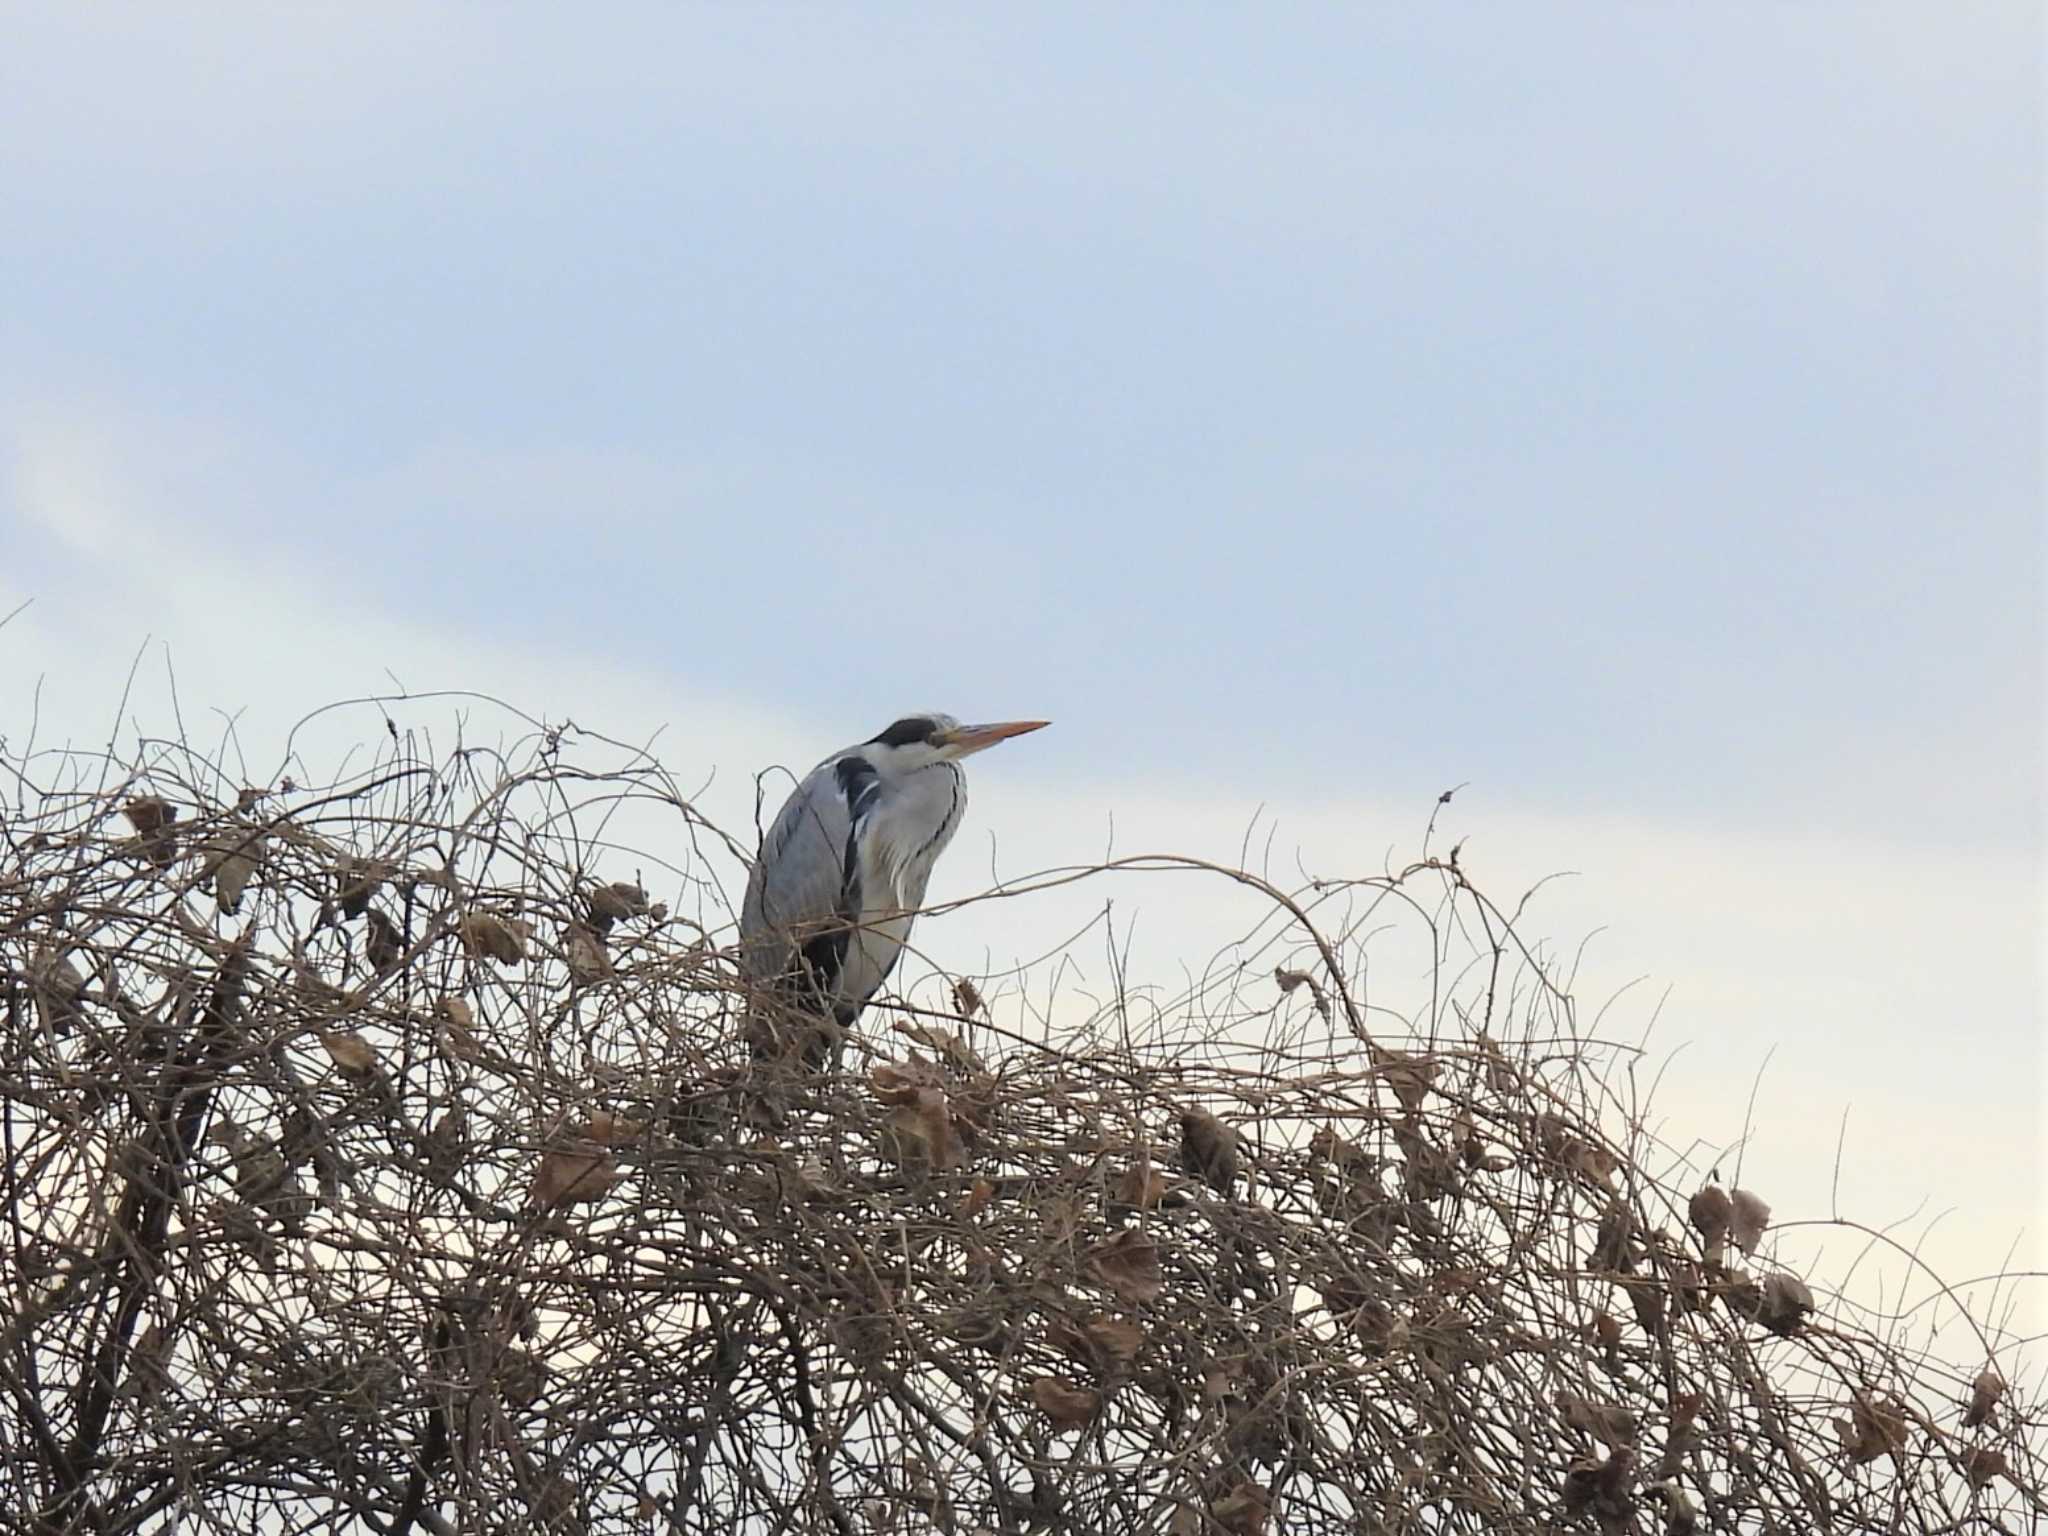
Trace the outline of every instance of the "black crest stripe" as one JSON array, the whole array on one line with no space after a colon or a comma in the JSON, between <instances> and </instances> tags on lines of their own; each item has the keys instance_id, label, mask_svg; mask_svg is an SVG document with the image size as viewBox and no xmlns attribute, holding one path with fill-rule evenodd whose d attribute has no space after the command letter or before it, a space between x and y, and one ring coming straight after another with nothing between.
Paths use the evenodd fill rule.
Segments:
<instances>
[{"instance_id":1,"label":"black crest stripe","mask_svg":"<svg viewBox=\"0 0 2048 1536\"><path fill-rule=\"evenodd\" d=\"M881 733L871 739L871 743L892 747L901 747L928 740L937 730L936 722L931 717L906 717L893 723Z\"/></svg>"}]
</instances>

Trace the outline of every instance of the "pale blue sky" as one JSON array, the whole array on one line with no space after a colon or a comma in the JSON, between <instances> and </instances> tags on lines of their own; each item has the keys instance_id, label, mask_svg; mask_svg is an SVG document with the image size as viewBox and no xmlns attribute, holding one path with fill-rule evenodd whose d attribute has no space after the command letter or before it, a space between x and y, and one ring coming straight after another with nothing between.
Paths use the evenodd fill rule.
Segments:
<instances>
[{"instance_id":1,"label":"pale blue sky","mask_svg":"<svg viewBox=\"0 0 2048 1536\"><path fill-rule=\"evenodd\" d=\"M593 12L345 7L183 14L17 7L0 92L7 166L0 377L10 406L81 396L140 413L230 421L292 459L292 504L249 493L234 454L169 467L181 516L278 550L389 549L369 597L509 628L603 604L648 651L860 724L910 698L982 699L1074 723L1042 756L1072 770L1113 722L1122 752L1257 791L1321 787L1334 771L1422 788L1472 776L1546 800L1999 841L2038 834L2040 677L2039 55L2030 6L1419 7L1391 13L1034 8L1007 16L619 6Z\"/></svg>"},{"instance_id":2,"label":"pale blue sky","mask_svg":"<svg viewBox=\"0 0 2048 1536\"><path fill-rule=\"evenodd\" d=\"M1822 843L1899 886L1890 912L1813 938L1807 987L1913 943L1917 870L1993 870L1984 911L1942 914L1963 948L1914 958L1930 996L1972 974L1964 1022L1860 1014L1884 1050L2038 1054L2043 667L2041 26L2034 5L1846 4L1317 8L255 7L8 6L0 68L0 598L35 597L34 623L0 637L0 687L74 665L87 632L123 658L153 633L229 708L238 673L197 665L217 642L278 655L296 638L177 603L112 526L242 583L318 591L349 619L357 687L485 685L488 663L427 675L390 623L431 624L457 657L541 650L518 702L554 716L590 707L575 678L625 667L684 698L754 701L813 755L913 707L1058 720L995 776L1109 814L1155 784L1236 824L1254 805L1413 807L1362 847L1409 838L1436 790L1457 780L1545 825L1660 827L1606 850L1614 917L1647 910L1670 849ZM1616 963L1665 975L1715 935L1662 932ZM1985 1114L2028 1136L2035 1077L2001 1070ZM1796 904L1801 876L1757 853L1747 888ZM1587 862L1593 834L1543 845L1537 869ZM1791 1028L1780 1018L1731 1056L1745 1073ZM113 698L111 664L72 685Z\"/></svg>"}]
</instances>

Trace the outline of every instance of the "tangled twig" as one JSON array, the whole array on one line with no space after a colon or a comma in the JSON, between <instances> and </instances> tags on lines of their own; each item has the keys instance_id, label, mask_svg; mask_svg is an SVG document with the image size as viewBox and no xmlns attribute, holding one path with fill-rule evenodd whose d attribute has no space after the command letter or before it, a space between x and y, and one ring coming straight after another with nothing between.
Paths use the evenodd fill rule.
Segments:
<instances>
[{"instance_id":1,"label":"tangled twig","mask_svg":"<svg viewBox=\"0 0 2048 1536\"><path fill-rule=\"evenodd\" d=\"M1007 884L1002 898L1164 866L1254 889L1274 910L1267 963L1214 967L1148 1026L1117 1003L1057 1025L968 979L870 1010L865 1065L832 1075L753 1058L719 885L690 854L669 865L613 841L632 807L688 808L655 764L556 729L509 751L423 758L394 730L382 760L336 784L237 786L184 746L142 743L128 759L1 758L0 962L5 978L0 1184L0 1509L36 1532L259 1529L950 1532L2017 1531L2041 1512L2033 1415L1989 1337L1982 1373L1905 1350L1808 1277L1769 1264L1769 1210L1749 1192L1660 1181L1646 1133L1603 1112L1617 1052L1580 1036L1561 986L1451 859L1300 893L1194 859L1145 859ZM1373 923L1418 928L1434 963L1413 1014L1361 996Z\"/></svg>"}]
</instances>

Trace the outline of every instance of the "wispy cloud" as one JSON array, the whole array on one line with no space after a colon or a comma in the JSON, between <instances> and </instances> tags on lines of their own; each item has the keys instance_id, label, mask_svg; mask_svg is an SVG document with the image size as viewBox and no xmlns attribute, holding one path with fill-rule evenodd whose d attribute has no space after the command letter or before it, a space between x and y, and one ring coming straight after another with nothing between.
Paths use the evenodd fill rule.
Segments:
<instances>
[{"instance_id":1,"label":"wispy cloud","mask_svg":"<svg viewBox=\"0 0 2048 1536\"><path fill-rule=\"evenodd\" d=\"M1438 847L1463 839L1462 863L1500 901L1569 869L1530 900L1523 931L1575 976L1582 1027L1646 1046L1639 1081L1656 1084L1653 1130L1700 1161L1734 1155L1788 1222L1843 1213L1882 1223L1948 1213L1926 1256L1952 1274L1992 1273L2039 1210L2037 1118L2042 1073L2037 870L2021 848L1990 856L1766 833L1710 832L1633 813L1563 814L1479 789L1443 808ZM381 578L403 550L354 549L340 527L326 569L184 535L179 515L128 472L119 431L85 421L16 440L4 494L39 546L32 579L0 577L0 608L30 594L39 601L0 636L0 730L21 747L34 698L41 742L102 743L136 647L151 634L129 721L146 732L173 734L171 676L194 744L226 747L254 783L285 773L287 733L315 705L371 693L467 689L631 741L648 741L713 818L747 839L757 771L774 762L800 769L876 722L775 707L690 673L717 656L665 654L656 637L612 628L597 610L537 610L487 639ZM1415 854L1430 805L1356 792L1266 804L1205 785L1197 772L1160 781L1121 763L1111 739L1072 743L1061 776L1048 781L1037 748L1071 725L978 762L971 818L931 893L944 902L1000 877L1138 852L1175 852L1266 867L1278 882L1374 874ZM1105 919L1133 978L1166 1000L1261 917L1260 903L1221 880L1135 875L944 915L920 931L920 947L954 973L1002 973ZM1366 943L1374 992L1396 1013L1416 1009L1428 992L1415 955L1395 936ZM328 720L297 740L314 771L339 761L376 723L368 712ZM1061 985L1077 1006L1110 990L1107 949L1098 936L1073 954ZM397 707L407 727L449 733L457 706L432 700ZM617 832L656 854L680 829L651 816ZM979 710L984 700L914 698L895 703Z\"/></svg>"}]
</instances>

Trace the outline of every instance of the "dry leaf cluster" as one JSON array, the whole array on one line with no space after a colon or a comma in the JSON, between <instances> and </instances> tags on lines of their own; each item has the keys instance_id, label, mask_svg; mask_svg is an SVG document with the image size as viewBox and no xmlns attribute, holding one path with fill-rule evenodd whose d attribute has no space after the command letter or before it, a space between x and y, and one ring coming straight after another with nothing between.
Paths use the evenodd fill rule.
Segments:
<instances>
[{"instance_id":1,"label":"dry leaf cluster","mask_svg":"<svg viewBox=\"0 0 2048 1536\"><path fill-rule=\"evenodd\" d=\"M715 864L724 841L655 765L597 739L551 728L520 747L429 755L403 735L343 781L241 788L184 743L142 743L120 761L0 752L0 963L7 987L0 1057L0 1519L22 1531L1102 1532L2023 1531L2041 1519L2038 1403L2012 1344L1981 1330L1967 1362L1908 1347L1903 1330L1776 1261L1771 1208L1748 1188L1723 1189L1614 1107L1625 1052L1587 1039L1554 977L1453 863L1286 892L1243 870L1214 874L1272 903L1264 938L1142 1014L1125 997L1055 1022L1000 977L934 978L869 1014L837 1074L753 1059ZM1438 957L1413 997L1360 999L1370 936L1402 922ZM637 810L660 814L629 848L615 832Z\"/></svg>"}]
</instances>

